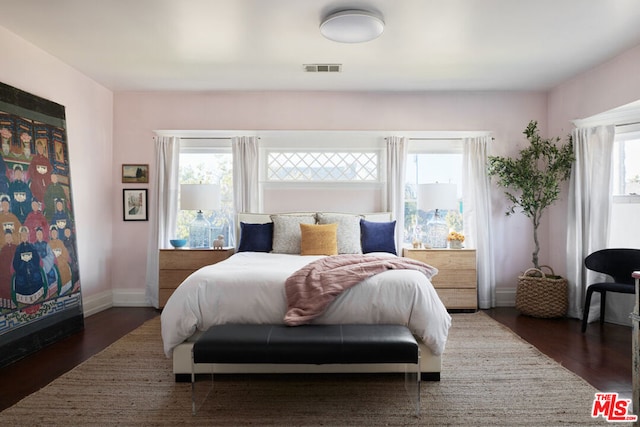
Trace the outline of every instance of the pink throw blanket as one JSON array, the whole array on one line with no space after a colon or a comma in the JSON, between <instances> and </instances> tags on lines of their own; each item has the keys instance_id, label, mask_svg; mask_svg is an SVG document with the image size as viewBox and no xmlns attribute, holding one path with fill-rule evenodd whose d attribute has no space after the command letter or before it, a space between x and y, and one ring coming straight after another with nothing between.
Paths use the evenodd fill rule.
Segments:
<instances>
[{"instance_id":1,"label":"pink throw blanket","mask_svg":"<svg viewBox=\"0 0 640 427\"><path fill-rule=\"evenodd\" d=\"M420 271L429 279L437 273L437 269L427 264L407 258L398 257L350 255L337 255L320 259L309 264L297 271L287 278L285 286L288 309L284 319L284 323L291 326L301 325L321 315L335 298L341 293L360 282L374 275L393 269L408 269Z\"/></svg>"}]
</instances>

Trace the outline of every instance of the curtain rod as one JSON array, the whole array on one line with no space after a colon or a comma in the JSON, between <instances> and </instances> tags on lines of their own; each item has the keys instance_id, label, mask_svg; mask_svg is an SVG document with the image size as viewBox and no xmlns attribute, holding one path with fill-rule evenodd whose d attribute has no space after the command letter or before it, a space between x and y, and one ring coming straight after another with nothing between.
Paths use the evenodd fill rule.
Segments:
<instances>
[{"instance_id":1,"label":"curtain rod","mask_svg":"<svg viewBox=\"0 0 640 427\"><path fill-rule=\"evenodd\" d=\"M226 140L234 138L232 137L179 137L179 139L192 140Z\"/></svg>"},{"instance_id":2,"label":"curtain rod","mask_svg":"<svg viewBox=\"0 0 640 427\"><path fill-rule=\"evenodd\" d=\"M409 137L408 139L414 141L427 141L431 140L436 141L440 141L447 140L456 141L464 139L469 137L445 137L441 138L433 137L429 138L427 137L417 138L413 138ZM179 137L180 139L191 140L228 140L234 138L231 136L229 137ZM491 140L495 140L495 138L491 136ZM637 123L629 123L629 125L635 124ZM383 139L388 140L388 136ZM261 139L261 137L257 137L257 139Z\"/></svg>"},{"instance_id":3,"label":"curtain rod","mask_svg":"<svg viewBox=\"0 0 640 427\"><path fill-rule=\"evenodd\" d=\"M429 140L436 141L444 141L448 140L457 141L462 140L469 137L456 137L458 138L448 137L440 138L434 137L428 138L430 137L414 138L409 137L408 139L411 141L431 141ZM491 136L491 140L495 140L495 138ZM385 137L384 139L386 140L389 138Z\"/></svg>"},{"instance_id":4,"label":"curtain rod","mask_svg":"<svg viewBox=\"0 0 640 427\"><path fill-rule=\"evenodd\" d=\"M235 137L177 137L181 140L220 140L229 141L233 139ZM257 141L262 139L260 137L256 137Z\"/></svg>"},{"instance_id":5,"label":"curtain rod","mask_svg":"<svg viewBox=\"0 0 640 427\"><path fill-rule=\"evenodd\" d=\"M439 138L434 138L436 137L430 138L426 137L420 138L413 138L409 137L408 139L414 141L420 141L439 140L461 140L464 138L455 138L451 137Z\"/></svg>"},{"instance_id":6,"label":"curtain rod","mask_svg":"<svg viewBox=\"0 0 640 427\"><path fill-rule=\"evenodd\" d=\"M464 137L454 138L448 137L450 138L407 138L410 140L422 141L422 140L426 141L431 140L462 140L470 137ZM491 137L491 140L495 140L495 138Z\"/></svg>"}]
</instances>

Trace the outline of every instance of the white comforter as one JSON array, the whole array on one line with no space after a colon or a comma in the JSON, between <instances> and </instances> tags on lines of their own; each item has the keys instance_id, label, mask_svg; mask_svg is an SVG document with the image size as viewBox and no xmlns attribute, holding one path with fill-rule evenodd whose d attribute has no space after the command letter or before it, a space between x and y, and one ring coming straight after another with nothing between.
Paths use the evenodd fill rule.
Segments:
<instances>
[{"instance_id":1,"label":"white comforter","mask_svg":"<svg viewBox=\"0 0 640 427\"><path fill-rule=\"evenodd\" d=\"M284 283L288 276L305 265L322 257L250 252L241 252L220 263L204 267L189 276L174 292L163 309L161 317L163 342L165 354L170 358L173 348L199 330L205 330L214 324L235 323L282 323L287 309ZM395 324L407 325L415 335L419 336L435 355L440 355L444 350L451 319L429 280L421 272L410 270L390 270L365 280L345 292L333 301L325 313L312 322L318 324L362 323Z\"/></svg>"}]
</instances>

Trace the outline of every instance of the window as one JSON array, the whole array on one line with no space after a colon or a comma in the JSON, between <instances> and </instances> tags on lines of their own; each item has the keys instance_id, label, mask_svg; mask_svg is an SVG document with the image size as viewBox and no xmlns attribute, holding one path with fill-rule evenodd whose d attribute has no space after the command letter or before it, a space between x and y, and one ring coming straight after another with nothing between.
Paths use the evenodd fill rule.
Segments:
<instances>
[{"instance_id":1,"label":"window","mask_svg":"<svg viewBox=\"0 0 640 427\"><path fill-rule=\"evenodd\" d=\"M353 132L319 132L297 131L265 134L260 137L260 209L265 212L333 211L350 212L379 212L384 205L385 181L385 169L380 166L385 164L384 137L376 134Z\"/></svg>"},{"instance_id":2,"label":"window","mask_svg":"<svg viewBox=\"0 0 640 427\"><path fill-rule=\"evenodd\" d=\"M379 160L378 152L316 152L306 151L288 152L272 151L267 154L267 180L272 181L312 182L341 181L358 182L356 181L375 182L379 180L378 168Z\"/></svg>"},{"instance_id":3,"label":"window","mask_svg":"<svg viewBox=\"0 0 640 427\"><path fill-rule=\"evenodd\" d=\"M640 225L637 220L640 213L640 124L632 125L616 126L616 134L613 147L612 186L613 203L609 223L608 247L638 247L640 243Z\"/></svg>"},{"instance_id":4,"label":"window","mask_svg":"<svg viewBox=\"0 0 640 427\"><path fill-rule=\"evenodd\" d=\"M640 129L636 130L632 128L631 131L617 133L615 138L613 160L613 196L635 196L640 195Z\"/></svg>"},{"instance_id":5,"label":"window","mask_svg":"<svg viewBox=\"0 0 640 427\"><path fill-rule=\"evenodd\" d=\"M180 146L180 159L179 178L180 184L220 184L221 209L214 211L204 211L204 215L211 224L212 241L219 235L224 236L226 246L235 246L233 195L233 165L231 149L231 141L227 139L220 140L208 139L182 139ZM179 209L177 219L177 238L188 238L189 232L189 226L196 216L196 211L184 211Z\"/></svg>"},{"instance_id":6,"label":"window","mask_svg":"<svg viewBox=\"0 0 640 427\"><path fill-rule=\"evenodd\" d=\"M426 225L435 218L435 209L424 211L418 208L418 185L434 183L455 184L458 209L449 209L439 210L440 217L445 221L449 231L463 231L462 207L462 140L429 140L427 141L411 141L406 166L405 209L405 220L404 243L422 242L426 241Z\"/></svg>"}]
</instances>

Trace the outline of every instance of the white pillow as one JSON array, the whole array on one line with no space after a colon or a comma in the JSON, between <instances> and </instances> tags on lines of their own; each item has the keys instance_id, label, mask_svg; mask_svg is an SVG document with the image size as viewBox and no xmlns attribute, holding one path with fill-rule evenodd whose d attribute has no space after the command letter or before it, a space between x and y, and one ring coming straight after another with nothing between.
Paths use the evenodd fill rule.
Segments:
<instances>
[{"instance_id":1,"label":"white pillow","mask_svg":"<svg viewBox=\"0 0 640 427\"><path fill-rule=\"evenodd\" d=\"M368 213L362 214L365 220L372 222L386 222L391 221L391 213L389 212L378 212L376 213Z\"/></svg>"},{"instance_id":2,"label":"white pillow","mask_svg":"<svg viewBox=\"0 0 640 427\"><path fill-rule=\"evenodd\" d=\"M360 221L362 215L333 213L317 213L316 216L318 224L330 224L334 223L338 224L337 234L338 254L362 254L360 235Z\"/></svg>"},{"instance_id":3,"label":"white pillow","mask_svg":"<svg viewBox=\"0 0 640 427\"><path fill-rule=\"evenodd\" d=\"M273 235L273 253L296 254L301 254L301 235L300 224L315 224L316 222L314 214L303 215L299 216L291 215L281 215L273 214L270 218L274 224Z\"/></svg>"}]
</instances>

